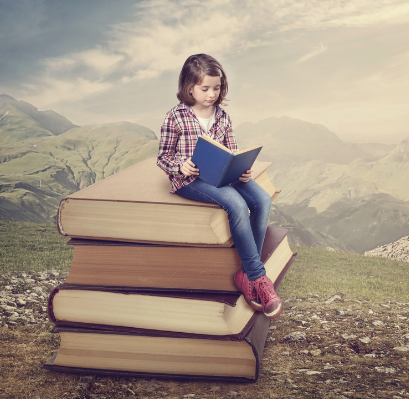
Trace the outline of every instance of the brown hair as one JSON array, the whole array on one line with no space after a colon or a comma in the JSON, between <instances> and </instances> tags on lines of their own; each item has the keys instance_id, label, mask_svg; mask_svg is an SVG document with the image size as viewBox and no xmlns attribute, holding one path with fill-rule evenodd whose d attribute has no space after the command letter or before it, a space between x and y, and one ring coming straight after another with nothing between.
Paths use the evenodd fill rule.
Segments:
<instances>
[{"instance_id":1,"label":"brown hair","mask_svg":"<svg viewBox=\"0 0 409 399\"><path fill-rule=\"evenodd\" d=\"M193 106L196 102L189 92L195 84L200 84L205 75L214 76L221 76L220 96L214 104L216 106L220 104L223 105L228 105L222 102L227 101L226 97L228 90L228 84L226 75L223 68L217 60L210 56L205 54L197 54L189 57L185 62L180 73L177 97L181 102L189 106Z\"/></svg>"}]
</instances>

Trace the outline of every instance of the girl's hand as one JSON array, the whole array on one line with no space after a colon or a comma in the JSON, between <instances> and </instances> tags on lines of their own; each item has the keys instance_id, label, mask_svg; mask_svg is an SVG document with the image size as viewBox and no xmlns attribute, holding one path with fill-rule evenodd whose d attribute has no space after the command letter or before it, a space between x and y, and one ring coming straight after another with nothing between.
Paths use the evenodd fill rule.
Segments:
<instances>
[{"instance_id":1,"label":"girl's hand","mask_svg":"<svg viewBox=\"0 0 409 399\"><path fill-rule=\"evenodd\" d=\"M199 169L195 168L195 164L191 161L191 158L189 158L186 162L181 165L180 170L186 177L193 175L199 175Z\"/></svg>"},{"instance_id":2,"label":"girl's hand","mask_svg":"<svg viewBox=\"0 0 409 399\"><path fill-rule=\"evenodd\" d=\"M244 172L239 179L240 181L245 182L245 183L249 181L251 177L251 174L253 170L247 170L245 174Z\"/></svg>"}]
</instances>

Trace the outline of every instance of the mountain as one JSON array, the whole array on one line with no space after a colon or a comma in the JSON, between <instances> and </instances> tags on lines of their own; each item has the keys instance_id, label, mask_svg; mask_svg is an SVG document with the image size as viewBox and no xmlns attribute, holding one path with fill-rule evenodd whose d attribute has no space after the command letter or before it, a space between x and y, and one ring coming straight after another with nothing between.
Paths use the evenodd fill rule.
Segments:
<instances>
[{"instance_id":1,"label":"mountain","mask_svg":"<svg viewBox=\"0 0 409 399\"><path fill-rule=\"evenodd\" d=\"M10 96L4 94L0 96L0 143L33 138L59 135L72 128L77 127L69 121L69 120L55 112L50 110L46 111L40 111L32 105L26 102L17 100Z\"/></svg>"},{"instance_id":2,"label":"mountain","mask_svg":"<svg viewBox=\"0 0 409 399\"><path fill-rule=\"evenodd\" d=\"M271 117L254 124L248 122L241 124L233 129L240 149L259 144L263 146L259 159L274 161L275 168L280 168L302 164L312 160L316 160L326 163L345 165L359 158L371 161L385 155L392 148L381 144L370 146L348 143L339 139L337 135L321 124L315 124L284 116L279 118Z\"/></svg>"},{"instance_id":3,"label":"mountain","mask_svg":"<svg viewBox=\"0 0 409 399\"><path fill-rule=\"evenodd\" d=\"M158 147L158 141L154 133L145 127L128 122L118 122L106 124L85 126L73 128L57 136L51 135L16 141L3 144L0 156L0 219L17 221L50 222L54 221L57 205L63 197L84 187L94 183L141 160L157 155Z\"/></svg>"},{"instance_id":4,"label":"mountain","mask_svg":"<svg viewBox=\"0 0 409 399\"><path fill-rule=\"evenodd\" d=\"M375 161L370 162L360 159L355 160L347 165L330 164L319 161L311 161L301 165L273 171L269 177L283 191L277 200L277 205L285 212L306 226L333 236L360 253L399 238L409 233L409 140L404 140L383 157Z\"/></svg>"},{"instance_id":5,"label":"mountain","mask_svg":"<svg viewBox=\"0 0 409 399\"><path fill-rule=\"evenodd\" d=\"M160 139L161 133L161 127L164 121L165 117L163 114L163 118L156 118L146 117L135 121L135 123L146 127L153 131L156 135L158 139Z\"/></svg>"},{"instance_id":6,"label":"mountain","mask_svg":"<svg viewBox=\"0 0 409 399\"><path fill-rule=\"evenodd\" d=\"M346 252L355 252L352 247L344 244L339 240L334 237L316 230L306 227L302 224L292 217L286 214L276 206L273 204L269 219L269 225L291 228L288 234L289 243L293 245L340 250Z\"/></svg>"}]
</instances>

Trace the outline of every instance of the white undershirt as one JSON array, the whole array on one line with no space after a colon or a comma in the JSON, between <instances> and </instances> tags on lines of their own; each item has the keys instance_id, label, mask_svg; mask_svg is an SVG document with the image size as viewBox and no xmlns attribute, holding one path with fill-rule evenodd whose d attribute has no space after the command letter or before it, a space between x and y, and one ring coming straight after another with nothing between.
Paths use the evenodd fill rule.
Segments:
<instances>
[{"instance_id":1,"label":"white undershirt","mask_svg":"<svg viewBox=\"0 0 409 399\"><path fill-rule=\"evenodd\" d=\"M215 121L215 112L211 117L207 119L198 117L196 114L196 116L201 126L202 126L206 133L207 134L211 128Z\"/></svg>"}]
</instances>

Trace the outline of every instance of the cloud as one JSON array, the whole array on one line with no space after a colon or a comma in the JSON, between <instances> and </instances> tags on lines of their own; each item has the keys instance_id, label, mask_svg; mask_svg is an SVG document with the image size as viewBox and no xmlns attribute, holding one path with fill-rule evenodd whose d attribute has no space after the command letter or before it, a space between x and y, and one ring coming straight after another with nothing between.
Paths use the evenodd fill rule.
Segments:
<instances>
[{"instance_id":1,"label":"cloud","mask_svg":"<svg viewBox=\"0 0 409 399\"><path fill-rule=\"evenodd\" d=\"M320 46L320 47L319 47L315 49L303 56L294 63L293 66L300 64L316 56L321 54L326 51L327 51L328 47L323 45L321 41Z\"/></svg>"},{"instance_id":2,"label":"cloud","mask_svg":"<svg viewBox=\"0 0 409 399\"><path fill-rule=\"evenodd\" d=\"M36 83L26 84L20 97L41 107L48 106L61 102L85 99L107 91L114 85L126 85L130 83L158 77L165 72L178 70L189 55L202 52L211 54L217 58L221 56L228 57L271 42L276 32L294 30L321 30L330 27L362 27L380 24L399 24L409 20L409 3L399 0L325 0L313 0L306 2L286 0L211 0L204 2L196 0L154 0L137 3L134 7L135 13L131 22L115 24L106 34L107 40L95 48L80 52L67 54L62 57L43 60L42 74L36 77ZM296 61L294 65L300 64L326 51L327 47L322 45L318 48L313 50Z\"/></svg>"}]
</instances>

